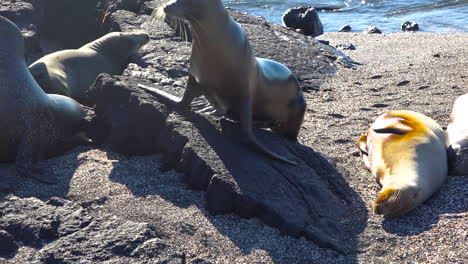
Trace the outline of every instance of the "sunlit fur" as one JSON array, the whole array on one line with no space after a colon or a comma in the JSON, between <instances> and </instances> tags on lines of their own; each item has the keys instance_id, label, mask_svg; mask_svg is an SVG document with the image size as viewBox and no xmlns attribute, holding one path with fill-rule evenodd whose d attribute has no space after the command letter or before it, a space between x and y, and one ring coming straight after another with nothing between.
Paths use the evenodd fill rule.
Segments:
<instances>
[{"instance_id":1,"label":"sunlit fur","mask_svg":"<svg viewBox=\"0 0 468 264\"><path fill-rule=\"evenodd\" d=\"M447 136L447 143L450 147L451 152L449 156L450 160L451 167L451 173L458 175L464 175L468 174L468 93L457 98L454 104L453 109L451 115L451 121L447 128L446 134Z\"/></svg>"},{"instance_id":2,"label":"sunlit fur","mask_svg":"<svg viewBox=\"0 0 468 264\"><path fill-rule=\"evenodd\" d=\"M401 215L413 209L426 200L441 187L447 175L447 162L445 136L441 127L433 120L428 117L416 112L401 110L386 113L378 117L367 132L358 141L358 146L362 153L364 162L382 187L373 207L374 213L388 216Z\"/></svg>"}]
</instances>

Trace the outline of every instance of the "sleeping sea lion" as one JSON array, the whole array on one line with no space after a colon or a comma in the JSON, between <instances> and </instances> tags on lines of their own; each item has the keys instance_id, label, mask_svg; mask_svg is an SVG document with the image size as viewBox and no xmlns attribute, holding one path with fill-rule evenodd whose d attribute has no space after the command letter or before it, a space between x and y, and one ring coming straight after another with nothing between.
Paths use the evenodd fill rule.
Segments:
<instances>
[{"instance_id":1,"label":"sleeping sea lion","mask_svg":"<svg viewBox=\"0 0 468 264\"><path fill-rule=\"evenodd\" d=\"M130 57L138 51L143 46L149 42L149 35L143 32L136 31L127 33L117 32L110 33L78 49L64 50L52 53L45 56L30 65L29 68L33 76L46 93L59 94L74 98L76 100L83 102L86 92L100 73L121 74L128 62Z\"/></svg>"},{"instance_id":2,"label":"sleeping sea lion","mask_svg":"<svg viewBox=\"0 0 468 264\"><path fill-rule=\"evenodd\" d=\"M188 82L182 99L176 99L162 92L158 94L159 99L176 104L182 108L189 108L192 101L195 97L203 95L218 112L224 116L239 122L248 142L258 150L274 158L292 164L297 164L288 159L271 151L257 141L252 131L253 121L278 124L271 129L277 133L293 140L297 139L303 120L306 107L306 101L297 80L291 71L284 65L272 60L254 57L247 37L240 25L233 20L220 0L179 0L169 2L156 11L156 15L164 15L188 21L192 32L192 48L190 70Z\"/></svg>"},{"instance_id":3,"label":"sleeping sea lion","mask_svg":"<svg viewBox=\"0 0 468 264\"><path fill-rule=\"evenodd\" d=\"M0 132L0 162L10 162L16 160L16 171L19 176L31 177L43 182L53 182L52 175L46 173L35 167L35 162L47 155L54 154L63 149L64 145L73 146L80 143L89 143L88 139L84 138L81 133L84 129L86 112L75 100L61 95L47 95L36 82L28 70L24 57L24 39L18 27L8 19L0 16ZM7 177L1 177L0 182L5 181Z\"/></svg>"},{"instance_id":4,"label":"sleeping sea lion","mask_svg":"<svg viewBox=\"0 0 468 264\"><path fill-rule=\"evenodd\" d=\"M446 132L447 138L447 143L449 146L449 161L450 173L454 175L468 175L468 93L457 98L454 104L453 109L451 115L451 121L447 128Z\"/></svg>"},{"instance_id":5,"label":"sleeping sea lion","mask_svg":"<svg viewBox=\"0 0 468 264\"><path fill-rule=\"evenodd\" d=\"M422 114L410 111L400 110L386 113L379 116L366 133L359 139L358 143L365 165L376 178L377 182L382 188L373 207L374 213L389 216L401 215L413 209L425 201L441 187L447 176L447 159L445 137L443 129L432 119Z\"/></svg>"}]
</instances>

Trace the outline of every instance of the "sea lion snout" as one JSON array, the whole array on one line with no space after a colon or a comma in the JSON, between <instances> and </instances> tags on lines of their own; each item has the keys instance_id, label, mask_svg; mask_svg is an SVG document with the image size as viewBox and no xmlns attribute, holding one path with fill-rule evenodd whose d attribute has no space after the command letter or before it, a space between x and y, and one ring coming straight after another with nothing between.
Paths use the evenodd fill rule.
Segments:
<instances>
[{"instance_id":1,"label":"sea lion snout","mask_svg":"<svg viewBox=\"0 0 468 264\"><path fill-rule=\"evenodd\" d=\"M150 35L143 31L132 31L134 32L122 33L121 32L122 35L130 39L133 44L130 46L134 46L135 47L134 52L138 51L141 47L147 44L150 40Z\"/></svg>"}]
</instances>

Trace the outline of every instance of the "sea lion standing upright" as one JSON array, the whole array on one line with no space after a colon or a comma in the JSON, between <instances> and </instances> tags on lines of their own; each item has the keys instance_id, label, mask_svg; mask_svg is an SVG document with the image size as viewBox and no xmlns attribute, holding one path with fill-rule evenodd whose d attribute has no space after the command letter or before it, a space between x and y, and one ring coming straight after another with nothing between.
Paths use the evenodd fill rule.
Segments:
<instances>
[{"instance_id":1,"label":"sea lion standing upright","mask_svg":"<svg viewBox=\"0 0 468 264\"><path fill-rule=\"evenodd\" d=\"M0 162L10 162L16 160L16 171L19 176L31 177L43 182L54 182L50 174L43 173L35 166L35 162L49 154L53 154L65 144L76 144L87 141L79 134L84 130L86 112L75 100L61 95L48 95L41 89L28 70L24 57L24 39L18 27L8 19L0 16L0 132ZM0 177L0 186L2 181L5 181L5 177Z\"/></svg>"},{"instance_id":2,"label":"sea lion standing upright","mask_svg":"<svg viewBox=\"0 0 468 264\"><path fill-rule=\"evenodd\" d=\"M401 110L386 113L379 116L366 133L359 139L358 143L365 165L376 178L377 182L382 188L373 207L374 213L389 216L404 214L425 201L441 187L447 176L447 159L445 137L443 129L432 119L422 114L410 111Z\"/></svg>"},{"instance_id":3,"label":"sea lion standing upright","mask_svg":"<svg viewBox=\"0 0 468 264\"><path fill-rule=\"evenodd\" d=\"M451 115L451 121L447 128L446 132L447 138L447 142L449 146L449 161L450 173L456 175L468 175L468 93L457 98L454 104L453 109Z\"/></svg>"},{"instance_id":4,"label":"sea lion standing upright","mask_svg":"<svg viewBox=\"0 0 468 264\"><path fill-rule=\"evenodd\" d=\"M64 50L52 53L45 56L30 65L29 68L33 76L46 93L53 94L59 94L71 97L81 102L85 96L86 92L100 73L121 74L127 64L130 57L138 51L141 47L149 42L149 34L139 31L133 32L116 32L110 33L92 42L85 45L78 49Z\"/></svg>"},{"instance_id":5,"label":"sea lion standing upright","mask_svg":"<svg viewBox=\"0 0 468 264\"><path fill-rule=\"evenodd\" d=\"M188 108L195 97L203 95L218 112L229 118L240 122L241 127L250 144L273 158L293 164L297 164L267 149L257 141L252 131L253 121L277 123L276 127L272 128L274 132L287 137L293 140L297 139L303 120L306 107L306 102L302 91L295 77L289 69L284 65L271 60L254 57L247 36L238 23L233 20L220 0L179 0L168 2L155 13L160 15L162 10L165 15L182 19L189 22L192 33L192 49L189 79L182 99L177 100L163 92L159 93L158 97L169 102L176 103L181 107Z\"/></svg>"}]
</instances>

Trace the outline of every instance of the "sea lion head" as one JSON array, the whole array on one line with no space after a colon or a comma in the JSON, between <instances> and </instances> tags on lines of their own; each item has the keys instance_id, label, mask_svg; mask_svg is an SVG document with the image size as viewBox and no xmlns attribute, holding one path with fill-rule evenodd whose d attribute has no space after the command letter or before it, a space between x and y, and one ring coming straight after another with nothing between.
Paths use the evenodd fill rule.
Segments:
<instances>
[{"instance_id":1,"label":"sea lion head","mask_svg":"<svg viewBox=\"0 0 468 264\"><path fill-rule=\"evenodd\" d=\"M382 190L379 194L373 206L373 210L375 214L379 215L390 216L396 216L401 215L409 211L419 204L418 200L420 192L418 186L403 186L405 187L395 188L389 187Z\"/></svg>"},{"instance_id":2,"label":"sea lion head","mask_svg":"<svg viewBox=\"0 0 468 264\"><path fill-rule=\"evenodd\" d=\"M0 15L0 34L1 38L0 43L0 56L4 56L13 54L18 55L22 57L24 56L24 39L20 30L15 24L6 18Z\"/></svg>"},{"instance_id":3,"label":"sea lion head","mask_svg":"<svg viewBox=\"0 0 468 264\"><path fill-rule=\"evenodd\" d=\"M178 17L187 20L197 20L209 15L214 10L224 10L224 6L221 0L171 0L163 6L164 13L170 16Z\"/></svg>"},{"instance_id":4,"label":"sea lion head","mask_svg":"<svg viewBox=\"0 0 468 264\"><path fill-rule=\"evenodd\" d=\"M140 31L134 31L130 32L116 32L110 33L105 36L106 37L105 41L109 42L109 45L106 45L106 48L110 49L112 53L119 54L128 54L128 56L136 53L139 49L145 45L150 41L150 37L146 32Z\"/></svg>"},{"instance_id":5,"label":"sea lion head","mask_svg":"<svg viewBox=\"0 0 468 264\"><path fill-rule=\"evenodd\" d=\"M84 46L82 46L93 50L111 59L117 60L121 60L125 61L134 54L137 53L140 48L145 45L151 40L148 34L142 31L135 31L131 32L115 32L109 33L102 37Z\"/></svg>"}]
</instances>

